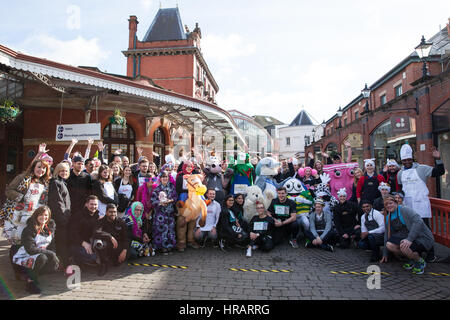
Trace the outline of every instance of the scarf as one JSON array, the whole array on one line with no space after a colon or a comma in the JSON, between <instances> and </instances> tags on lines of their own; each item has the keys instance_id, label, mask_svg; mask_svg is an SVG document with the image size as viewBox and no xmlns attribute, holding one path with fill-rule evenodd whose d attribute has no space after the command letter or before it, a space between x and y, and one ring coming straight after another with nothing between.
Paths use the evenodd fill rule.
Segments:
<instances>
[{"instance_id":1,"label":"scarf","mask_svg":"<svg viewBox=\"0 0 450 320\"><path fill-rule=\"evenodd\" d=\"M141 219L143 212L138 218L135 214L135 209L138 205L144 208L144 206L141 202L137 201L132 204L132 205L130 209L128 210L127 215L132 219L133 223L132 232L133 230L133 235L140 238L142 237L142 230L140 229L142 225L142 217Z\"/></svg>"}]
</instances>

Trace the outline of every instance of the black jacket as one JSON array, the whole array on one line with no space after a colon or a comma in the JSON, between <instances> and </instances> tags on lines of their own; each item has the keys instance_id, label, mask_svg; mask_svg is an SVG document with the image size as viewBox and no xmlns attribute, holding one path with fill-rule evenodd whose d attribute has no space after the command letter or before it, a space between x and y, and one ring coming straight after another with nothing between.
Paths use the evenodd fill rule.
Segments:
<instances>
[{"instance_id":1,"label":"black jacket","mask_svg":"<svg viewBox=\"0 0 450 320\"><path fill-rule=\"evenodd\" d=\"M114 190L114 199L109 198L106 194L104 187L104 184L99 180L94 180L92 186L92 194L98 197L99 201L105 204L113 203L113 204L117 205L119 204L119 200L118 195L116 190Z\"/></svg>"},{"instance_id":2,"label":"black jacket","mask_svg":"<svg viewBox=\"0 0 450 320\"><path fill-rule=\"evenodd\" d=\"M333 210L334 220L335 226L340 236L341 235L345 234L345 230L346 230L357 225L360 225L361 217L363 213L361 208L356 204L347 200L344 204L339 203L333 207L332 212Z\"/></svg>"},{"instance_id":3,"label":"black jacket","mask_svg":"<svg viewBox=\"0 0 450 320\"><path fill-rule=\"evenodd\" d=\"M109 221L105 215L104 217L99 220L93 238L98 239L102 239L102 240L110 242L112 236L118 241L118 247L114 250L121 251L129 247L129 242L127 234L128 230L126 223L122 219L117 217L113 222Z\"/></svg>"},{"instance_id":4,"label":"black jacket","mask_svg":"<svg viewBox=\"0 0 450 320\"><path fill-rule=\"evenodd\" d=\"M273 178L279 183L283 182L286 179L292 177L294 177L295 173L296 173L294 168L292 162L289 162L288 165L288 170L284 173L280 172Z\"/></svg>"},{"instance_id":5,"label":"black jacket","mask_svg":"<svg viewBox=\"0 0 450 320\"><path fill-rule=\"evenodd\" d=\"M65 181L62 178L58 177L50 180L49 186L48 199L48 205L51 209L52 217L59 229L61 227L63 228L68 225L71 214L71 204L70 195Z\"/></svg>"},{"instance_id":6,"label":"black jacket","mask_svg":"<svg viewBox=\"0 0 450 320\"><path fill-rule=\"evenodd\" d=\"M90 243L91 238L98 227L99 214L97 210L92 216L90 211L85 207L81 210L73 213L70 220L69 225L69 238L72 245L82 246L81 245L83 241Z\"/></svg>"},{"instance_id":7,"label":"black jacket","mask_svg":"<svg viewBox=\"0 0 450 320\"><path fill-rule=\"evenodd\" d=\"M74 212L81 210L84 206L87 197L93 193L91 193L92 187L92 180L90 175L85 172L81 172L78 176L74 174L73 170L71 170L71 173L67 181L67 188L69 192L70 196L71 206L71 211Z\"/></svg>"},{"instance_id":8,"label":"black jacket","mask_svg":"<svg viewBox=\"0 0 450 320\"><path fill-rule=\"evenodd\" d=\"M49 246L45 249L40 248L36 246L35 237L37 236L37 232L33 223L32 219L27 219L27 226L23 230L21 237L21 242L25 249L27 253L31 255L45 253L48 251L55 251L55 238L54 236ZM47 228L44 228L43 232L40 233L44 236L49 236L50 233L54 235L55 233L56 227L54 220L50 220L47 225Z\"/></svg>"},{"instance_id":9,"label":"black jacket","mask_svg":"<svg viewBox=\"0 0 450 320\"><path fill-rule=\"evenodd\" d=\"M133 189L131 197L132 200L135 197L138 187L136 178L134 176L130 176L131 184ZM117 193L119 192L119 189L121 184L122 178L118 178L120 179L116 179L113 184L114 184L114 187Z\"/></svg>"},{"instance_id":10,"label":"black jacket","mask_svg":"<svg viewBox=\"0 0 450 320\"><path fill-rule=\"evenodd\" d=\"M239 233L232 229L233 226L237 226L237 221L239 224L239 220L236 213L231 209L233 208L229 209L234 213L236 220L236 221L232 222L231 216L228 208L225 207L227 206L223 206L220 214L219 221L217 226L219 235L224 238L233 238L231 239L237 238L237 237ZM240 225L243 231L243 229L244 229L242 225Z\"/></svg>"}]
</instances>

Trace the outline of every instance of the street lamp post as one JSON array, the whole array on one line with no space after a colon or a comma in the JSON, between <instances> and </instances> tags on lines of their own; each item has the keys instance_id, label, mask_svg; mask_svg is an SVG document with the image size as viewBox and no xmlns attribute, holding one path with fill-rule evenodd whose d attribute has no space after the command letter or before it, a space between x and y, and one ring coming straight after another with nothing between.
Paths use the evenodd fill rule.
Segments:
<instances>
[{"instance_id":1,"label":"street lamp post","mask_svg":"<svg viewBox=\"0 0 450 320\"><path fill-rule=\"evenodd\" d=\"M422 73L422 78L426 78L428 75L426 64L426 60L428 57L430 53L433 43L429 42L428 43L425 39L423 35L420 43L416 48L415 46L415 50L419 57L423 62Z\"/></svg>"},{"instance_id":2,"label":"street lamp post","mask_svg":"<svg viewBox=\"0 0 450 320\"><path fill-rule=\"evenodd\" d=\"M323 130L322 134L322 138L324 138L326 135L325 131L326 123L324 119L321 125L321 126Z\"/></svg>"},{"instance_id":3,"label":"street lamp post","mask_svg":"<svg viewBox=\"0 0 450 320\"><path fill-rule=\"evenodd\" d=\"M368 113L369 111L369 104L368 99L370 95L371 90L368 87L366 82L364 89L361 90L361 92L364 98L367 99L365 104L363 113L360 114L363 114Z\"/></svg>"},{"instance_id":4,"label":"street lamp post","mask_svg":"<svg viewBox=\"0 0 450 320\"><path fill-rule=\"evenodd\" d=\"M339 117L339 123L337 129L341 129L342 127L341 118L343 113L340 105L339 108L337 112L337 116Z\"/></svg>"}]
</instances>

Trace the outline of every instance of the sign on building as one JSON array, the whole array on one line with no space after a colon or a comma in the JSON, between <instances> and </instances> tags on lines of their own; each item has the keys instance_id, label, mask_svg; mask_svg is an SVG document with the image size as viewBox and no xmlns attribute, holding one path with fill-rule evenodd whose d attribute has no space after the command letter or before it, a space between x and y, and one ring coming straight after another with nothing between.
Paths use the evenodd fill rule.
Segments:
<instances>
[{"instance_id":1,"label":"sign on building","mask_svg":"<svg viewBox=\"0 0 450 320\"><path fill-rule=\"evenodd\" d=\"M396 134L406 133L410 132L410 121L409 116L394 116L390 118L391 126L392 133L395 135Z\"/></svg>"},{"instance_id":2,"label":"sign on building","mask_svg":"<svg viewBox=\"0 0 450 320\"><path fill-rule=\"evenodd\" d=\"M76 139L80 141L83 140L93 139L94 140L101 140L101 123L90 123L88 124L67 124L57 125L56 130L56 141L71 141L72 139Z\"/></svg>"}]
</instances>

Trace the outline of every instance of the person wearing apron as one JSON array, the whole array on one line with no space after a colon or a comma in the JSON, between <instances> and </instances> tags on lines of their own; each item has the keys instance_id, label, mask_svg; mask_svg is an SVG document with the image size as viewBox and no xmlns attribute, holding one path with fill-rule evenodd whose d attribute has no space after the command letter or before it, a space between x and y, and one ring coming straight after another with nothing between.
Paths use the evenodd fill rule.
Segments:
<instances>
[{"instance_id":1,"label":"person wearing apron","mask_svg":"<svg viewBox=\"0 0 450 320\"><path fill-rule=\"evenodd\" d=\"M123 174L122 178L118 179L114 182L114 186L119 198L118 213L120 217L124 217L125 213L126 212L135 196L137 189L137 184L135 178L133 177L131 167L127 166L123 168Z\"/></svg>"},{"instance_id":2,"label":"person wearing apron","mask_svg":"<svg viewBox=\"0 0 450 320\"><path fill-rule=\"evenodd\" d=\"M26 289L29 293L36 294L42 292L38 286L37 277L44 273L48 273L57 271L59 266L59 260L55 252L54 245L54 237L56 224L51 218L51 212L48 206L42 206L35 210L27 222L27 225L21 235L21 241L23 245L15 253L12 258L13 268L16 274L16 278L23 278L26 282Z\"/></svg>"},{"instance_id":3,"label":"person wearing apron","mask_svg":"<svg viewBox=\"0 0 450 320\"><path fill-rule=\"evenodd\" d=\"M106 208L107 204L112 203L118 205L119 201L117 193L112 182L112 173L110 168L106 165L102 165L99 169L98 180L94 180L92 190L94 195L98 196L98 206L99 214L100 218L106 215Z\"/></svg>"},{"instance_id":4,"label":"person wearing apron","mask_svg":"<svg viewBox=\"0 0 450 320\"><path fill-rule=\"evenodd\" d=\"M361 203L364 214L361 217L361 239L358 243L359 248L373 251L369 262L376 262L380 260L380 248L384 243L384 234L385 230L384 217L378 210L374 210L372 206L368 200L362 200Z\"/></svg>"},{"instance_id":5,"label":"person wearing apron","mask_svg":"<svg viewBox=\"0 0 450 320\"><path fill-rule=\"evenodd\" d=\"M392 253L399 259L404 256L410 260L406 263L402 265L405 270L411 270L416 274L423 274L426 263L421 254L428 252L434 246L434 238L431 231L422 220L419 214L409 207L401 206L397 204L393 195L389 195L385 197L384 202L386 213L385 223L386 229L384 236L384 241L383 258L379 261L382 263L388 261L389 252Z\"/></svg>"},{"instance_id":6,"label":"person wearing apron","mask_svg":"<svg viewBox=\"0 0 450 320\"><path fill-rule=\"evenodd\" d=\"M402 191L404 192L404 206L411 208L421 216L427 226L431 229L430 223L431 215L431 206L429 198L429 191L426 184L427 178L432 177L439 177L445 173L443 162L440 159L440 152L433 146L432 155L436 160L436 167L434 168L430 166L420 164L413 162L413 155L412 148L407 144L402 146L400 153L401 159L403 165L397 176L398 182L402 187ZM427 261L432 262L436 259L434 253L434 247L427 253Z\"/></svg>"}]
</instances>

